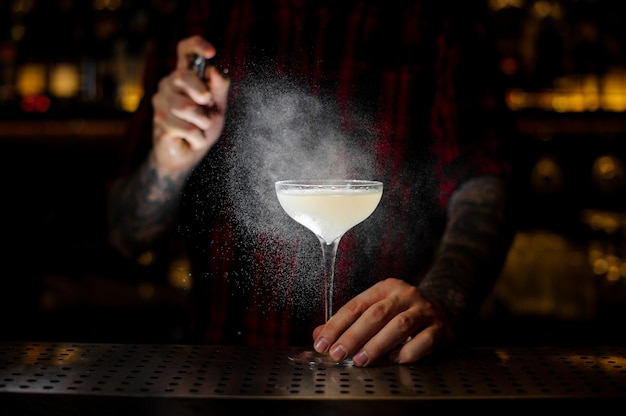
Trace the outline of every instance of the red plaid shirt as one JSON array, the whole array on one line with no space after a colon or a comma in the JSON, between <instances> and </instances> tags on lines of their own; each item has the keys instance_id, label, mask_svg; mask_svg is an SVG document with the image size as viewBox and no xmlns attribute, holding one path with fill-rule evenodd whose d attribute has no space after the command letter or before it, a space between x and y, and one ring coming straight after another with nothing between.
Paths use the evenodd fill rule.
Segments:
<instances>
[{"instance_id":1,"label":"red plaid shirt","mask_svg":"<svg viewBox=\"0 0 626 416\"><path fill-rule=\"evenodd\" d=\"M384 215L364 222L372 225L360 234L349 233L342 239L337 267L338 304L380 279L395 276L416 283L428 265L429 257L440 233L448 199L460 183L477 175L509 176L509 167L503 152L508 127L491 38L478 2L459 1L457 7L445 1L331 1L278 0L190 1L188 7L179 4L175 20L167 23L156 40L147 69L145 98L131 126L128 145L129 167L140 163L150 145L151 110L150 100L159 79L174 69L176 41L193 34L200 34L217 46L220 66L228 69L234 86L245 81L252 68L259 67L303 81L310 94L332 91L344 128L348 131L360 122L350 114L351 104L366 104L371 123L376 171L372 178L385 182L384 203L379 207ZM192 176L183 197L180 232L185 236L193 265L194 288L198 307L194 328L197 341L218 344L281 345L310 344L312 328L323 321L322 286L318 283L312 287L297 281L311 251L319 252L319 245L308 230L295 242L259 235L243 243L236 221L231 219L221 200L207 196L211 189L218 189L224 156L215 148ZM376 238L373 243L363 243L365 231ZM218 142L227 147L227 137ZM232 96L234 109L238 97Z\"/></svg>"}]
</instances>

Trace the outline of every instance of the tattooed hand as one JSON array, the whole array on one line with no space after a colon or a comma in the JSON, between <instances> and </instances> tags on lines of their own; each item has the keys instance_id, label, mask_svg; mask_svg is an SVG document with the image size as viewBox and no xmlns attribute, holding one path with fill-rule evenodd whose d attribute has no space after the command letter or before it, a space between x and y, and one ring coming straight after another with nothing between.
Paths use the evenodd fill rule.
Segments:
<instances>
[{"instance_id":1,"label":"tattooed hand","mask_svg":"<svg viewBox=\"0 0 626 416\"><path fill-rule=\"evenodd\" d=\"M211 44L198 35L179 41L177 49L177 64L173 72L161 80L157 91L152 98L154 110L152 147L148 158L132 176L119 179L110 189L108 211L110 229L108 242L118 251L131 258L135 257L148 248L172 230L178 210L179 197L186 180L189 175L219 138L223 130L230 81L212 65L206 68L203 81L190 67L193 57L199 55L209 59L217 53Z\"/></svg>"}]
</instances>

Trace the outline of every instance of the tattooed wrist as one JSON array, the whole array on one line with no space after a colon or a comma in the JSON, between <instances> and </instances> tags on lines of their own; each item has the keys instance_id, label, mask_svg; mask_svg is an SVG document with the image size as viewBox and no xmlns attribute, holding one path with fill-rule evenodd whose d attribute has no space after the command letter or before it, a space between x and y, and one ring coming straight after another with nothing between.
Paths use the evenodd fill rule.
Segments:
<instances>
[{"instance_id":1,"label":"tattooed wrist","mask_svg":"<svg viewBox=\"0 0 626 416\"><path fill-rule=\"evenodd\" d=\"M150 247L167 233L174 225L177 217L180 194L186 180L186 175L173 176L160 174L151 161L147 160L138 171L118 187L118 193L115 199L117 203L112 216L112 235L116 236L117 243L124 246L124 251L135 255Z\"/></svg>"}]
</instances>

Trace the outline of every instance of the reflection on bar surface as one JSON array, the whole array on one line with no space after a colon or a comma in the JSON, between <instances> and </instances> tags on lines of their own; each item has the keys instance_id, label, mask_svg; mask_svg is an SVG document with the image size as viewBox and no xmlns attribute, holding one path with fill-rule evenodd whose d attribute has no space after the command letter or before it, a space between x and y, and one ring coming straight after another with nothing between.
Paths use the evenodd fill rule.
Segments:
<instances>
[{"instance_id":1,"label":"reflection on bar surface","mask_svg":"<svg viewBox=\"0 0 626 416\"><path fill-rule=\"evenodd\" d=\"M225 410L259 401L275 410L299 408L306 402L308 411L341 409L363 415L377 408L419 409L430 404L446 405L479 403L483 406L512 406L512 402L539 404L554 400L562 405L579 403L583 399L604 403L608 401L626 401L626 348L608 347L565 348L559 347L518 347L512 348L460 347L416 364L372 367L311 368L294 364L286 359L289 349L255 349L215 346L60 343L17 343L0 343L0 407L23 406L30 409L47 408L63 402L64 410L89 410L89 403L111 407L119 405L152 406L157 398L169 410L180 405L192 413Z\"/></svg>"}]
</instances>

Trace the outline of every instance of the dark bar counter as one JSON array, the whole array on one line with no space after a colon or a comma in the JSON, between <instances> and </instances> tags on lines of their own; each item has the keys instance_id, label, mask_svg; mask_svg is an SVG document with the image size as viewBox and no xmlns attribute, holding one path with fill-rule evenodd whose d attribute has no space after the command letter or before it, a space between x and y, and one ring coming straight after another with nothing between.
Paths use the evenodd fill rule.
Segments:
<instances>
[{"instance_id":1,"label":"dark bar counter","mask_svg":"<svg viewBox=\"0 0 626 416\"><path fill-rule=\"evenodd\" d=\"M252 414L345 415L417 413L429 410L476 410L503 411L536 410L545 405L557 404L560 411L576 410L580 406L626 405L626 347L458 347L411 365L382 366L369 368L345 367L315 368L295 364L286 359L290 349L257 349L223 346L26 342L1 342L0 347L0 408L5 415L123 415L217 415L248 411Z\"/></svg>"}]
</instances>

